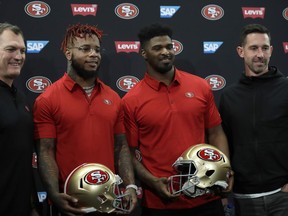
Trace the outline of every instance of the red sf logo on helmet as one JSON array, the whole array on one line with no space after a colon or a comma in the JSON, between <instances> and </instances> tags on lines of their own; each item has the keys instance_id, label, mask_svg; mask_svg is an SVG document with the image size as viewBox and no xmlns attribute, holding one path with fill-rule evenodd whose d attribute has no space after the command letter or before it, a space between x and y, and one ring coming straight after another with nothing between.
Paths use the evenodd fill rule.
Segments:
<instances>
[{"instance_id":1,"label":"red sf logo on helmet","mask_svg":"<svg viewBox=\"0 0 288 216\"><path fill-rule=\"evenodd\" d=\"M202 149L197 152L198 157L204 160L211 161L220 161L222 159L222 155L217 151L213 149L207 148L203 149Z\"/></svg>"},{"instance_id":2,"label":"red sf logo on helmet","mask_svg":"<svg viewBox=\"0 0 288 216\"><path fill-rule=\"evenodd\" d=\"M110 178L108 173L104 171L100 170L93 170L86 174L85 179L84 177L85 182L92 185L95 184L97 185L106 183Z\"/></svg>"}]
</instances>

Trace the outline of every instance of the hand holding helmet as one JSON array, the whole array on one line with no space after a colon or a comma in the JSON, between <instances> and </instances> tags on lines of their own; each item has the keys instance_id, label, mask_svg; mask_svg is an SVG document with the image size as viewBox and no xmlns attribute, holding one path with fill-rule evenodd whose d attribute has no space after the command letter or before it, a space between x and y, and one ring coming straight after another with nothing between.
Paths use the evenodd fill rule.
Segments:
<instances>
[{"instance_id":1,"label":"hand holding helmet","mask_svg":"<svg viewBox=\"0 0 288 216\"><path fill-rule=\"evenodd\" d=\"M178 174L173 176L169 177L169 189L172 194L177 194L182 193L190 197L195 197L203 195L209 193L213 193L214 189L219 188L226 189L228 186L227 182L231 168L229 160L224 153L214 146L207 144L199 144L188 148L175 162L172 166L174 167Z\"/></svg>"},{"instance_id":2,"label":"hand holding helmet","mask_svg":"<svg viewBox=\"0 0 288 216\"><path fill-rule=\"evenodd\" d=\"M114 174L109 168L101 164L95 163L87 163L79 166L72 171L66 180L64 188L64 192L78 200L79 207L87 213L92 212L110 213L114 212L123 213L129 213L131 209L131 200L129 194L123 191L120 187L122 180L119 176Z\"/></svg>"}]
</instances>

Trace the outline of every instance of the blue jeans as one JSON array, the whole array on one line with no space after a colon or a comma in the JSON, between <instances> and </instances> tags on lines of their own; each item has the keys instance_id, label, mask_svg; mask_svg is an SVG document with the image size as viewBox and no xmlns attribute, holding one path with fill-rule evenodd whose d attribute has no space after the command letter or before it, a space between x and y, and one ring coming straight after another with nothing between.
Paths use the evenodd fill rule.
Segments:
<instances>
[{"instance_id":1,"label":"blue jeans","mask_svg":"<svg viewBox=\"0 0 288 216\"><path fill-rule=\"evenodd\" d=\"M236 216L288 216L288 193L280 191L274 194L257 198L253 198L242 199L236 198L234 199L235 209Z\"/></svg>"}]
</instances>

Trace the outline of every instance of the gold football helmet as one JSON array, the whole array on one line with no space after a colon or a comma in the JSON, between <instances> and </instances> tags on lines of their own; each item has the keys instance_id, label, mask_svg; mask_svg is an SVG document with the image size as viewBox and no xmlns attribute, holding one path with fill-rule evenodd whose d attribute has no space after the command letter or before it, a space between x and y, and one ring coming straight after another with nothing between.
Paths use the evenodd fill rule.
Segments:
<instances>
[{"instance_id":1,"label":"gold football helmet","mask_svg":"<svg viewBox=\"0 0 288 216\"><path fill-rule=\"evenodd\" d=\"M203 144L198 144L188 148L175 162L172 167L180 174L169 177L169 185L168 190L173 194L177 194L182 193L190 197L196 197L205 194L213 192L213 189L219 188L227 188L227 181L229 174L231 168L229 160L224 153L214 146L205 143Z\"/></svg>"},{"instance_id":2,"label":"gold football helmet","mask_svg":"<svg viewBox=\"0 0 288 216\"><path fill-rule=\"evenodd\" d=\"M88 164L83 164L77 167L72 171L68 177L65 182L64 189L64 193L72 196L78 199L79 206L87 213L97 211L103 213L119 212L126 213L130 213L131 201L129 193L123 193L124 190L121 190L120 185L122 183L122 179L117 175L116 175L107 167L101 164L95 163L86 163Z\"/></svg>"}]
</instances>

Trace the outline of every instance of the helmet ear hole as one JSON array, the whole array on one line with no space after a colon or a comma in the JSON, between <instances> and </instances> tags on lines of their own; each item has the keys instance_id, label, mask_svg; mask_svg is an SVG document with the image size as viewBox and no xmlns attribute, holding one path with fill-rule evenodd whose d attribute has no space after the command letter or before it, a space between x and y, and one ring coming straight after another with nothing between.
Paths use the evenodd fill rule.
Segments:
<instances>
[{"instance_id":1,"label":"helmet ear hole","mask_svg":"<svg viewBox=\"0 0 288 216\"><path fill-rule=\"evenodd\" d=\"M98 195L97 197L99 201L101 201L103 203L108 200L107 199L104 195Z\"/></svg>"},{"instance_id":2,"label":"helmet ear hole","mask_svg":"<svg viewBox=\"0 0 288 216\"><path fill-rule=\"evenodd\" d=\"M83 188L83 178L80 179L80 184L79 186L82 190Z\"/></svg>"},{"instance_id":3,"label":"helmet ear hole","mask_svg":"<svg viewBox=\"0 0 288 216\"><path fill-rule=\"evenodd\" d=\"M206 171L206 176L210 176L208 177L212 176L215 171L216 170L210 170Z\"/></svg>"}]
</instances>

